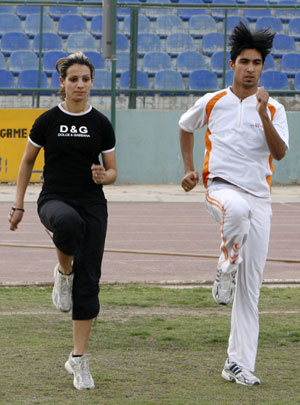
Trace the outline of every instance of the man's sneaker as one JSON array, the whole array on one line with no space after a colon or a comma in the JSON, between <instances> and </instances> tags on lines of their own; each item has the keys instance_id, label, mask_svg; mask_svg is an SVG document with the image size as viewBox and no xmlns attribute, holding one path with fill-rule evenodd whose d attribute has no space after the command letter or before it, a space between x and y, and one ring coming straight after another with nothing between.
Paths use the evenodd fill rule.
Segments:
<instances>
[{"instance_id":1,"label":"man's sneaker","mask_svg":"<svg viewBox=\"0 0 300 405\"><path fill-rule=\"evenodd\" d=\"M52 297L53 303L57 309L63 312L69 312L72 307L72 290L74 274L72 273L69 275L65 275L59 272L59 265L57 264L54 269L54 285L52 293Z\"/></svg>"},{"instance_id":2,"label":"man's sneaker","mask_svg":"<svg viewBox=\"0 0 300 405\"><path fill-rule=\"evenodd\" d=\"M236 364L235 362L231 362L227 359L225 363L224 368L222 372L222 376L225 380L248 386L257 385L261 384L261 381L249 371Z\"/></svg>"},{"instance_id":3,"label":"man's sneaker","mask_svg":"<svg viewBox=\"0 0 300 405\"><path fill-rule=\"evenodd\" d=\"M221 269L217 269L216 279L215 279L212 290L212 295L214 299L217 304L226 305L232 302L234 294L235 281L236 271L229 273L223 273Z\"/></svg>"},{"instance_id":4,"label":"man's sneaker","mask_svg":"<svg viewBox=\"0 0 300 405\"><path fill-rule=\"evenodd\" d=\"M73 383L74 387L79 390L88 389L92 389L95 387L93 379L89 371L89 359L88 355L84 355L80 357L73 357L71 352L68 360L65 364L65 368L68 372L74 376Z\"/></svg>"}]
</instances>

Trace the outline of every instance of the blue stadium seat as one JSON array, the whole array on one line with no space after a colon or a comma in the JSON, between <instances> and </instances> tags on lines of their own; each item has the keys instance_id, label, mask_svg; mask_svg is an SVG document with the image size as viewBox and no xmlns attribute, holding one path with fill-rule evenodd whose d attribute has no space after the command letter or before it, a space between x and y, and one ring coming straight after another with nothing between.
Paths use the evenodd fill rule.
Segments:
<instances>
[{"instance_id":1,"label":"blue stadium seat","mask_svg":"<svg viewBox=\"0 0 300 405\"><path fill-rule=\"evenodd\" d=\"M296 18L295 18L289 22L288 27L288 34L293 37L295 41L299 41L300 39L300 17Z\"/></svg>"},{"instance_id":2,"label":"blue stadium seat","mask_svg":"<svg viewBox=\"0 0 300 405\"><path fill-rule=\"evenodd\" d=\"M57 71L56 71L52 73L51 83L50 87L55 89L59 89L60 85L60 77Z\"/></svg>"},{"instance_id":3,"label":"blue stadium seat","mask_svg":"<svg viewBox=\"0 0 300 405\"><path fill-rule=\"evenodd\" d=\"M83 32L87 32L87 25L85 19L81 16L79 15L69 14L61 17L58 23L58 28L57 33L64 39L68 37L71 33Z\"/></svg>"},{"instance_id":4,"label":"blue stadium seat","mask_svg":"<svg viewBox=\"0 0 300 405\"><path fill-rule=\"evenodd\" d=\"M155 28L156 34L158 34L160 38L165 38L169 35L173 33L179 33L184 32L184 29L183 22L178 16L174 15L166 15L162 16L159 16L156 21Z\"/></svg>"},{"instance_id":5,"label":"blue stadium seat","mask_svg":"<svg viewBox=\"0 0 300 405\"><path fill-rule=\"evenodd\" d=\"M276 67L274 58L272 54L268 54L266 57L264 65L264 71L269 70L276 70Z\"/></svg>"},{"instance_id":6,"label":"blue stadium seat","mask_svg":"<svg viewBox=\"0 0 300 405\"><path fill-rule=\"evenodd\" d=\"M294 82L294 89L296 90L300 90L300 73L298 73L295 75Z\"/></svg>"},{"instance_id":7,"label":"blue stadium seat","mask_svg":"<svg viewBox=\"0 0 300 405\"><path fill-rule=\"evenodd\" d=\"M276 9L275 12L276 17L281 19L280 20L284 23L286 23L288 22L294 18L300 17L300 9L295 9L292 8L288 9ZM279 0L278 5L296 5L299 3L295 0Z\"/></svg>"},{"instance_id":8,"label":"blue stadium seat","mask_svg":"<svg viewBox=\"0 0 300 405\"><path fill-rule=\"evenodd\" d=\"M126 17L130 16L130 8L119 8L118 6L117 11L117 20L119 21L123 21ZM122 1L120 0L120 2L125 3L131 2L134 3L139 3L139 0L132 0L134 1L126 0Z\"/></svg>"},{"instance_id":9,"label":"blue stadium seat","mask_svg":"<svg viewBox=\"0 0 300 405\"><path fill-rule=\"evenodd\" d=\"M13 51L20 50L30 50L30 43L29 39L26 34L19 32L9 32L5 34L4 34L1 39L1 44L0 48L2 52L3 52L5 56L9 56Z\"/></svg>"},{"instance_id":10,"label":"blue stadium seat","mask_svg":"<svg viewBox=\"0 0 300 405\"><path fill-rule=\"evenodd\" d=\"M42 36L42 52L44 52L52 50L63 50L62 43L62 41L58 34L54 33L44 33ZM34 37L33 44L33 51L37 52L38 53L39 52L40 44L40 34L38 34Z\"/></svg>"},{"instance_id":11,"label":"blue stadium seat","mask_svg":"<svg viewBox=\"0 0 300 405\"><path fill-rule=\"evenodd\" d=\"M102 89L111 89L111 85L112 79L111 80L112 74L110 71L97 69L96 71L95 69L95 76L92 90L94 89L92 92L92 94L99 94L100 92L95 91L95 90ZM110 94L108 93L102 93L103 94Z\"/></svg>"},{"instance_id":12,"label":"blue stadium seat","mask_svg":"<svg viewBox=\"0 0 300 405\"><path fill-rule=\"evenodd\" d=\"M14 14L15 12L15 6L7 5L2 5L1 3L0 8L0 13L3 14L3 13L6 14Z\"/></svg>"},{"instance_id":13,"label":"blue stadium seat","mask_svg":"<svg viewBox=\"0 0 300 405\"><path fill-rule=\"evenodd\" d=\"M196 90L215 91L219 89L219 87L216 73L209 70L208 70L202 69L204 70L197 70L192 72L189 77L189 89L194 90Z\"/></svg>"},{"instance_id":14,"label":"blue stadium seat","mask_svg":"<svg viewBox=\"0 0 300 405\"><path fill-rule=\"evenodd\" d=\"M14 79L12 72L9 71L4 69L2 70L1 68L0 73L0 88L6 88L10 89L15 88ZM4 91L0 91L0 94L11 94L11 93Z\"/></svg>"},{"instance_id":15,"label":"blue stadium seat","mask_svg":"<svg viewBox=\"0 0 300 405\"><path fill-rule=\"evenodd\" d=\"M262 72L260 80L260 85L265 87L267 91L268 90L289 90L290 88L288 79L285 73L280 72L276 70L274 71L268 70L270 71Z\"/></svg>"},{"instance_id":16,"label":"blue stadium seat","mask_svg":"<svg viewBox=\"0 0 300 405\"><path fill-rule=\"evenodd\" d=\"M143 71L147 73L149 77L150 76L153 76L158 72L162 70L168 70L172 69L172 64L170 56L165 52L149 52L144 56L143 65Z\"/></svg>"},{"instance_id":17,"label":"blue stadium seat","mask_svg":"<svg viewBox=\"0 0 300 405\"><path fill-rule=\"evenodd\" d=\"M15 75L19 75L20 72L25 70L34 69L38 69L38 60L37 56L34 52L29 50L24 50L26 51L15 51L11 53L8 64L9 66L9 70Z\"/></svg>"},{"instance_id":18,"label":"blue stadium seat","mask_svg":"<svg viewBox=\"0 0 300 405\"><path fill-rule=\"evenodd\" d=\"M256 30L262 30L260 29L270 28L272 32L274 32L278 34L283 34L284 32L283 26L281 21L279 18L273 17L261 17L257 19L256 26Z\"/></svg>"},{"instance_id":19,"label":"blue stadium seat","mask_svg":"<svg viewBox=\"0 0 300 405\"><path fill-rule=\"evenodd\" d=\"M6 61L3 53L0 52L0 68L1 70L5 70L6 68Z\"/></svg>"},{"instance_id":20,"label":"blue stadium seat","mask_svg":"<svg viewBox=\"0 0 300 405\"><path fill-rule=\"evenodd\" d=\"M293 38L286 34L278 34L274 36L272 54L275 57L282 57L284 54L297 51L296 46L296 44Z\"/></svg>"},{"instance_id":21,"label":"blue stadium seat","mask_svg":"<svg viewBox=\"0 0 300 405\"><path fill-rule=\"evenodd\" d=\"M271 10L266 8L268 4L267 0L246 0L246 5L263 5L266 7L262 9L244 9L244 16L251 22L256 22L258 18L263 17L271 17Z\"/></svg>"},{"instance_id":22,"label":"blue stadium seat","mask_svg":"<svg viewBox=\"0 0 300 405\"><path fill-rule=\"evenodd\" d=\"M242 16L237 16L233 15L235 16L228 16L227 23L227 33L229 36L232 32L234 27L238 25L239 25L240 22L243 22L249 29L250 27L249 21L244 17Z\"/></svg>"},{"instance_id":23,"label":"blue stadium seat","mask_svg":"<svg viewBox=\"0 0 300 405\"><path fill-rule=\"evenodd\" d=\"M217 52L225 50L224 49L224 34L220 33L209 33L211 34L207 34L203 37L202 44L202 50L204 55L211 56L213 53Z\"/></svg>"},{"instance_id":24,"label":"blue stadium seat","mask_svg":"<svg viewBox=\"0 0 300 405\"><path fill-rule=\"evenodd\" d=\"M66 47L66 51L70 53L72 53L76 52L79 50L83 51L81 52L92 51L97 51L97 43L95 39L91 34L87 33L83 33L78 32L80 33L74 33L70 34L67 40Z\"/></svg>"},{"instance_id":25,"label":"blue stadium seat","mask_svg":"<svg viewBox=\"0 0 300 405\"><path fill-rule=\"evenodd\" d=\"M121 73L129 69L130 61L130 55L129 51L118 51L116 56L117 56L116 68L117 76L120 76Z\"/></svg>"},{"instance_id":26,"label":"blue stadium seat","mask_svg":"<svg viewBox=\"0 0 300 405\"><path fill-rule=\"evenodd\" d=\"M204 8L200 9L194 8L190 9L186 8L180 9L179 7L177 10L177 14L183 21L187 21L194 16L199 15L204 15L206 14L206 10ZM195 4L193 3L200 4L198 5L205 3L201 0L178 0L178 3L181 4Z\"/></svg>"},{"instance_id":27,"label":"blue stadium seat","mask_svg":"<svg viewBox=\"0 0 300 405\"><path fill-rule=\"evenodd\" d=\"M21 72L18 78L18 88L20 89L24 89L37 88L38 86L38 81L39 71L30 69L31 70L25 70ZM40 82L40 88L48 88L48 83L47 78L45 72L41 71ZM25 93L24 91L24 94L32 94L27 92Z\"/></svg>"},{"instance_id":28,"label":"blue stadium seat","mask_svg":"<svg viewBox=\"0 0 300 405\"><path fill-rule=\"evenodd\" d=\"M160 39L157 34L149 33L140 33L142 34L138 34L138 55L141 56L148 52L161 51L161 44Z\"/></svg>"},{"instance_id":29,"label":"blue stadium seat","mask_svg":"<svg viewBox=\"0 0 300 405\"><path fill-rule=\"evenodd\" d=\"M161 7L161 4L170 4L171 2L171 0L163 0L165 1L159 0L151 0L151 4L154 3L155 3L159 4L158 8L150 8L146 9L146 14L151 21L155 20L160 16L172 13L172 10L169 8L165 8Z\"/></svg>"},{"instance_id":30,"label":"blue stadium seat","mask_svg":"<svg viewBox=\"0 0 300 405\"><path fill-rule=\"evenodd\" d=\"M129 43L128 39L124 34L118 33L116 35L116 50L119 51L125 51L129 50Z\"/></svg>"},{"instance_id":31,"label":"blue stadium seat","mask_svg":"<svg viewBox=\"0 0 300 405\"><path fill-rule=\"evenodd\" d=\"M178 55L177 62L177 71L181 73L183 77L184 76L188 76L192 71L199 69L205 69L206 67L205 60L203 56L200 52L192 51L187 51L189 52L184 52Z\"/></svg>"},{"instance_id":32,"label":"blue stadium seat","mask_svg":"<svg viewBox=\"0 0 300 405\"><path fill-rule=\"evenodd\" d=\"M140 15L138 17L138 33L146 33L151 31L150 22L150 21L146 16ZM124 21L122 33L129 37L130 35L130 23L131 19L130 16L127 16Z\"/></svg>"},{"instance_id":33,"label":"blue stadium seat","mask_svg":"<svg viewBox=\"0 0 300 405\"><path fill-rule=\"evenodd\" d=\"M219 51L214 53L211 58L211 70L217 73L217 76L222 76L223 74L224 54L224 52L223 51ZM226 52L225 71L229 70L230 69L229 64L230 56L230 52Z\"/></svg>"},{"instance_id":34,"label":"blue stadium seat","mask_svg":"<svg viewBox=\"0 0 300 405\"><path fill-rule=\"evenodd\" d=\"M138 70L137 72L136 83L136 88L141 89L149 89L150 85L148 77L148 75L144 72ZM130 78L130 71L128 70L121 74L120 81L120 88L123 89L127 89L129 88Z\"/></svg>"},{"instance_id":35,"label":"blue stadium seat","mask_svg":"<svg viewBox=\"0 0 300 405\"><path fill-rule=\"evenodd\" d=\"M192 36L194 38L201 38L205 35L209 33L213 33L218 31L217 28L217 24L215 20L209 15L193 15L190 19L188 25L189 23L189 32Z\"/></svg>"},{"instance_id":36,"label":"blue stadium seat","mask_svg":"<svg viewBox=\"0 0 300 405\"><path fill-rule=\"evenodd\" d=\"M44 53L43 60L43 69L45 72L47 76L52 76L52 75L56 70L56 63L59 59L67 56L67 53L62 51L48 51Z\"/></svg>"},{"instance_id":37,"label":"blue stadium seat","mask_svg":"<svg viewBox=\"0 0 300 405\"><path fill-rule=\"evenodd\" d=\"M172 70L164 70L159 72L155 75L154 84L154 88L158 90L158 89L165 90L184 90L185 88L184 82L182 77L180 73L176 71Z\"/></svg>"},{"instance_id":38,"label":"blue stadium seat","mask_svg":"<svg viewBox=\"0 0 300 405\"><path fill-rule=\"evenodd\" d=\"M102 36L102 28L103 24L102 15L98 15L93 17L91 23L90 32L96 39L100 39Z\"/></svg>"},{"instance_id":39,"label":"blue stadium seat","mask_svg":"<svg viewBox=\"0 0 300 405\"><path fill-rule=\"evenodd\" d=\"M19 5L18 5L16 9L16 14L18 15L21 20L25 20L28 16L35 14L39 14L40 12L40 6Z\"/></svg>"},{"instance_id":40,"label":"blue stadium seat","mask_svg":"<svg viewBox=\"0 0 300 405\"><path fill-rule=\"evenodd\" d=\"M87 51L83 53L90 59L90 60L93 64L95 69L105 69L106 63L105 65L105 61L103 57L99 52L91 51Z\"/></svg>"},{"instance_id":41,"label":"blue stadium seat","mask_svg":"<svg viewBox=\"0 0 300 405\"><path fill-rule=\"evenodd\" d=\"M40 14L32 14L27 17L24 24L24 29L25 33L30 37L28 38L32 38L40 32ZM52 19L47 14L43 14L43 32L45 33L49 33L50 32L54 33L56 32L54 24Z\"/></svg>"},{"instance_id":42,"label":"blue stadium seat","mask_svg":"<svg viewBox=\"0 0 300 405\"><path fill-rule=\"evenodd\" d=\"M228 87L232 85L233 83L233 73L234 73L231 69L227 71L225 75L225 87Z\"/></svg>"},{"instance_id":43,"label":"blue stadium seat","mask_svg":"<svg viewBox=\"0 0 300 405\"><path fill-rule=\"evenodd\" d=\"M294 77L299 71L300 73L300 54L298 53L291 53L283 55L281 63L281 71L287 75L289 77Z\"/></svg>"},{"instance_id":44,"label":"blue stadium seat","mask_svg":"<svg viewBox=\"0 0 300 405\"><path fill-rule=\"evenodd\" d=\"M93 17L97 16L102 15L102 7L84 6L80 9L82 9L82 16L87 20L92 20ZM83 3L87 2L90 3L103 3L99 0L83 0Z\"/></svg>"},{"instance_id":45,"label":"blue stadium seat","mask_svg":"<svg viewBox=\"0 0 300 405\"><path fill-rule=\"evenodd\" d=\"M175 57L182 52L193 51L195 50L195 46L191 35L186 33L173 33L168 36L166 42L166 51L173 57Z\"/></svg>"},{"instance_id":46,"label":"blue stadium seat","mask_svg":"<svg viewBox=\"0 0 300 405\"><path fill-rule=\"evenodd\" d=\"M223 21L225 16L225 11L224 9L220 9L212 8L211 11L211 15L218 21ZM235 0L226 0L225 3L224 2L224 0L212 0L212 4L231 4L234 6L237 4ZM239 13L239 11L237 7L231 9L227 9L227 15L229 16L238 15Z\"/></svg>"},{"instance_id":47,"label":"blue stadium seat","mask_svg":"<svg viewBox=\"0 0 300 405\"><path fill-rule=\"evenodd\" d=\"M8 14L2 13L4 14L0 14L0 36L8 32L15 32L21 33L22 31L23 33L21 20L14 14Z\"/></svg>"},{"instance_id":48,"label":"blue stadium seat","mask_svg":"<svg viewBox=\"0 0 300 405\"><path fill-rule=\"evenodd\" d=\"M78 14L78 7L76 6L50 6L49 9L49 13L50 17L57 21L63 16L69 14ZM63 1L69 2L73 2L73 0L65 0Z\"/></svg>"}]
</instances>

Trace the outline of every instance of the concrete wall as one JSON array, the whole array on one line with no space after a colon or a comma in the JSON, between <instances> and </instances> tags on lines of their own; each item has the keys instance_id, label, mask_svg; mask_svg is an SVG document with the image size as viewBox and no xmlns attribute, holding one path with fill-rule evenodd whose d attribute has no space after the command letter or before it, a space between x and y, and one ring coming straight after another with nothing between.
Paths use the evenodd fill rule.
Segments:
<instances>
[{"instance_id":1,"label":"concrete wall","mask_svg":"<svg viewBox=\"0 0 300 405\"><path fill-rule=\"evenodd\" d=\"M118 172L118 183L129 183L136 184L140 183L159 184L180 183L183 173L183 165L180 150L178 121L183 111L119 110L116 119L117 150ZM275 172L273 176L273 184L283 184L300 183L300 112L287 112L290 134L290 148L285 158L281 162L274 161ZM195 133L194 159L196 168L201 174L204 155L204 138L205 128Z\"/></svg>"}]
</instances>

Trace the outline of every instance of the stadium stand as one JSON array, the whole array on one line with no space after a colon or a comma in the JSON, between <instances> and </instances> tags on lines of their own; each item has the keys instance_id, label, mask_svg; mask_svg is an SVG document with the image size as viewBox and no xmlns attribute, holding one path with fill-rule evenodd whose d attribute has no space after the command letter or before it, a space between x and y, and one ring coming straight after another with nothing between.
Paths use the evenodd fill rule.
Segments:
<instances>
[{"instance_id":1,"label":"stadium stand","mask_svg":"<svg viewBox=\"0 0 300 405\"><path fill-rule=\"evenodd\" d=\"M222 33L209 33L211 34L207 34L203 37L202 44L202 51L204 55L211 56L212 54L216 52L223 51L224 47L224 34Z\"/></svg>"},{"instance_id":2,"label":"stadium stand","mask_svg":"<svg viewBox=\"0 0 300 405\"><path fill-rule=\"evenodd\" d=\"M97 16L102 15L102 7L84 6L82 7L81 8L82 16L87 20L92 20L93 17ZM101 1L97 0L82 0L83 3L101 3Z\"/></svg>"},{"instance_id":3,"label":"stadium stand","mask_svg":"<svg viewBox=\"0 0 300 405\"><path fill-rule=\"evenodd\" d=\"M8 14L2 13L4 14L0 14L0 36L8 32L21 33L23 32L21 20L14 14Z\"/></svg>"},{"instance_id":4,"label":"stadium stand","mask_svg":"<svg viewBox=\"0 0 300 405\"><path fill-rule=\"evenodd\" d=\"M94 16L92 19L90 28L90 32L96 39L100 39L102 36L102 23L103 25L102 15L97 15L99 16Z\"/></svg>"},{"instance_id":5,"label":"stadium stand","mask_svg":"<svg viewBox=\"0 0 300 405\"><path fill-rule=\"evenodd\" d=\"M38 14L40 13L40 6L19 5L18 5L16 8L16 13L18 17L22 20L26 20L27 17L31 15Z\"/></svg>"},{"instance_id":6,"label":"stadium stand","mask_svg":"<svg viewBox=\"0 0 300 405\"><path fill-rule=\"evenodd\" d=\"M300 9L279 9L275 10L275 16L279 18L284 23L286 23L293 19L293 18L300 17ZM297 5L297 1L295 0L279 0L278 4L281 5L287 4L290 5Z\"/></svg>"},{"instance_id":7,"label":"stadium stand","mask_svg":"<svg viewBox=\"0 0 300 405\"><path fill-rule=\"evenodd\" d=\"M288 35L294 38L295 41L300 41L300 17L299 17L291 20L288 25Z\"/></svg>"},{"instance_id":8,"label":"stadium stand","mask_svg":"<svg viewBox=\"0 0 300 405\"><path fill-rule=\"evenodd\" d=\"M99 52L91 51L85 51L85 55L90 59L96 69L105 69L106 66L105 61L103 57Z\"/></svg>"},{"instance_id":9,"label":"stadium stand","mask_svg":"<svg viewBox=\"0 0 300 405\"><path fill-rule=\"evenodd\" d=\"M52 73L51 83L50 87L56 89L58 89L60 86L60 79L59 75L57 71L56 71Z\"/></svg>"},{"instance_id":10,"label":"stadium stand","mask_svg":"<svg viewBox=\"0 0 300 405\"><path fill-rule=\"evenodd\" d=\"M142 34L138 34L138 54L141 58L145 53L155 51L161 51L161 44L160 39L157 34L151 33L140 33Z\"/></svg>"},{"instance_id":11,"label":"stadium stand","mask_svg":"<svg viewBox=\"0 0 300 405\"><path fill-rule=\"evenodd\" d=\"M10 14L14 14L15 12L15 6L11 5L2 5L1 3L0 8L0 13L3 14L1 13Z\"/></svg>"},{"instance_id":12,"label":"stadium stand","mask_svg":"<svg viewBox=\"0 0 300 405\"><path fill-rule=\"evenodd\" d=\"M173 33L168 36L166 42L166 51L173 57L177 57L177 55L183 52L191 51L195 51L195 46L191 35L187 33Z\"/></svg>"},{"instance_id":13,"label":"stadium stand","mask_svg":"<svg viewBox=\"0 0 300 405\"><path fill-rule=\"evenodd\" d=\"M196 70L191 73L189 77L189 80L188 85L190 90L196 90L215 91L220 88L219 87L216 73L209 70L208 70L202 69L204 70Z\"/></svg>"},{"instance_id":14,"label":"stadium stand","mask_svg":"<svg viewBox=\"0 0 300 405\"><path fill-rule=\"evenodd\" d=\"M149 19L145 16L143 15L139 15L138 18L138 32L141 33L146 33L151 31L150 23ZM130 28L131 20L130 16L127 16L124 21L122 33L126 35L128 37L130 37Z\"/></svg>"},{"instance_id":15,"label":"stadium stand","mask_svg":"<svg viewBox=\"0 0 300 405\"><path fill-rule=\"evenodd\" d=\"M1 70L5 70L6 68L6 61L3 53L0 52L0 68Z\"/></svg>"},{"instance_id":16,"label":"stadium stand","mask_svg":"<svg viewBox=\"0 0 300 405\"><path fill-rule=\"evenodd\" d=\"M62 51L48 51L44 53L43 60L43 69L45 72L47 76L52 76L53 74L56 70L56 63L58 60L59 59L67 56L67 53Z\"/></svg>"},{"instance_id":17,"label":"stadium stand","mask_svg":"<svg viewBox=\"0 0 300 405\"><path fill-rule=\"evenodd\" d=\"M228 87L232 85L233 83L233 72L231 69L227 71L225 75L225 87Z\"/></svg>"},{"instance_id":18,"label":"stadium stand","mask_svg":"<svg viewBox=\"0 0 300 405\"><path fill-rule=\"evenodd\" d=\"M53 20L57 21L63 16L69 14L78 14L78 7L76 6L49 6L49 14L50 16ZM69 1L68 0L64 0L67 1Z\"/></svg>"},{"instance_id":19,"label":"stadium stand","mask_svg":"<svg viewBox=\"0 0 300 405\"><path fill-rule=\"evenodd\" d=\"M217 32L217 24L213 17L209 15L193 15L189 20L188 26L189 28L189 32L192 36L194 38L201 38L205 35L209 33L212 33Z\"/></svg>"},{"instance_id":20,"label":"stadium stand","mask_svg":"<svg viewBox=\"0 0 300 405\"><path fill-rule=\"evenodd\" d=\"M262 72L260 80L260 85L265 87L267 91L268 90L289 90L290 88L288 79L285 73L282 72L269 70L270 71Z\"/></svg>"},{"instance_id":21,"label":"stadium stand","mask_svg":"<svg viewBox=\"0 0 300 405\"><path fill-rule=\"evenodd\" d=\"M155 76L154 81L154 88L158 90L184 90L185 88L184 82L182 77L180 73L176 71L172 70L166 70L158 72Z\"/></svg>"},{"instance_id":22,"label":"stadium stand","mask_svg":"<svg viewBox=\"0 0 300 405\"><path fill-rule=\"evenodd\" d=\"M70 34L67 40L66 46L65 48L66 52L71 53L78 51L78 49L82 50L83 52L90 51L97 51L97 43L95 39L91 34L83 32L77 32L79 33L74 33Z\"/></svg>"},{"instance_id":23,"label":"stadium stand","mask_svg":"<svg viewBox=\"0 0 300 405\"><path fill-rule=\"evenodd\" d=\"M194 8L190 9L184 8L186 9L180 9L180 7L177 11L177 15L184 21L188 21L191 18L196 15L204 15L206 14L206 10L204 8L200 9ZM178 0L178 3L181 4L193 4L193 3L201 5L202 4L204 4L205 3L201 0Z\"/></svg>"},{"instance_id":24,"label":"stadium stand","mask_svg":"<svg viewBox=\"0 0 300 405\"><path fill-rule=\"evenodd\" d=\"M149 89L150 85L149 79L147 74L145 72L137 70L136 83L136 88L141 89ZM130 80L130 71L128 70L121 74L120 81L120 88L123 89L127 89L129 88Z\"/></svg>"},{"instance_id":25,"label":"stadium stand","mask_svg":"<svg viewBox=\"0 0 300 405\"><path fill-rule=\"evenodd\" d=\"M300 73L298 73L295 75L294 82L294 89L296 90L300 90Z\"/></svg>"},{"instance_id":26,"label":"stadium stand","mask_svg":"<svg viewBox=\"0 0 300 405\"><path fill-rule=\"evenodd\" d=\"M27 50L21 50L19 51L15 51L11 53L8 64L9 64L9 68L13 75L19 75L20 72L26 70L33 69L37 70L38 68L38 59L37 55L33 51Z\"/></svg>"},{"instance_id":27,"label":"stadium stand","mask_svg":"<svg viewBox=\"0 0 300 405\"><path fill-rule=\"evenodd\" d=\"M120 76L122 72L123 72L129 69L130 61L130 55L129 51L118 51L117 53L117 57L116 68L117 76Z\"/></svg>"},{"instance_id":28,"label":"stadium stand","mask_svg":"<svg viewBox=\"0 0 300 405\"><path fill-rule=\"evenodd\" d=\"M228 16L227 23L227 34L229 35L231 34L234 27L239 24L240 21L244 23L249 29L250 27L249 21L244 17L242 16L231 15L233 16Z\"/></svg>"},{"instance_id":29,"label":"stadium stand","mask_svg":"<svg viewBox=\"0 0 300 405\"><path fill-rule=\"evenodd\" d=\"M68 36L72 33L83 32L87 32L87 25L85 20L82 16L78 15L70 14L66 14L68 15L63 15L60 19L58 23L58 28L57 32L63 39L68 38Z\"/></svg>"},{"instance_id":30,"label":"stadium stand","mask_svg":"<svg viewBox=\"0 0 300 405\"><path fill-rule=\"evenodd\" d=\"M206 69L206 65L205 60L202 54L198 52L194 51L187 51L189 52L184 52L178 55L177 60L177 71L181 73L183 77L188 76L193 71L199 69Z\"/></svg>"},{"instance_id":31,"label":"stadium stand","mask_svg":"<svg viewBox=\"0 0 300 405\"><path fill-rule=\"evenodd\" d=\"M300 73L300 54L298 53L290 53L283 55L281 63L281 71L287 75L289 77L295 77L295 76L299 71Z\"/></svg>"},{"instance_id":32,"label":"stadium stand","mask_svg":"<svg viewBox=\"0 0 300 405\"><path fill-rule=\"evenodd\" d=\"M256 26L256 30L262 30L260 29L270 28L272 31L277 33L278 34L284 34L284 29L282 23L280 19L275 17L261 17L257 19Z\"/></svg>"},{"instance_id":33,"label":"stadium stand","mask_svg":"<svg viewBox=\"0 0 300 405\"><path fill-rule=\"evenodd\" d=\"M158 34L160 38L165 38L169 35L173 33L182 33L184 32L184 28L182 20L177 16L175 15L165 15L163 16L159 16L156 21L155 24L155 28L156 34Z\"/></svg>"},{"instance_id":34,"label":"stadium stand","mask_svg":"<svg viewBox=\"0 0 300 405\"><path fill-rule=\"evenodd\" d=\"M48 88L48 83L47 78L45 72L41 71L40 80L40 86L38 86L38 82L39 72L40 71L31 69L29 70L25 70L21 72L18 78L18 88L21 89L27 89L40 87L41 88ZM23 94L32 94L32 92L29 93L27 92Z\"/></svg>"},{"instance_id":35,"label":"stadium stand","mask_svg":"<svg viewBox=\"0 0 300 405\"><path fill-rule=\"evenodd\" d=\"M14 78L12 72L9 71L4 69L1 69L0 72L0 88L4 88L11 89L15 88ZM1 91L0 94L12 94L11 92Z\"/></svg>"},{"instance_id":36,"label":"stadium stand","mask_svg":"<svg viewBox=\"0 0 300 405\"><path fill-rule=\"evenodd\" d=\"M128 51L129 49L129 43L128 39L125 35L121 33L117 33L116 36L116 47L117 51Z\"/></svg>"},{"instance_id":37,"label":"stadium stand","mask_svg":"<svg viewBox=\"0 0 300 405\"><path fill-rule=\"evenodd\" d=\"M97 90L98 89L110 89L111 87L111 79L112 75L110 71L97 69L96 71L95 69L95 76L93 85L93 89ZM94 94L101 94L96 91L94 91ZM110 94L108 93L103 93L106 94Z\"/></svg>"},{"instance_id":38,"label":"stadium stand","mask_svg":"<svg viewBox=\"0 0 300 405\"><path fill-rule=\"evenodd\" d=\"M213 8L211 11L212 16L218 21L223 21L225 16L225 11L226 10L222 9ZM237 4L235 0L226 0L225 3L224 2L224 0L212 0L212 4L228 4L235 6ZM240 13L239 12L238 8L234 7L236 8L228 9L227 8L227 12L228 16L238 15Z\"/></svg>"},{"instance_id":39,"label":"stadium stand","mask_svg":"<svg viewBox=\"0 0 300 405\"><path fill-rule=\"evenodd\" d=\"M161 7L162 1L163 0L151 0L151 3L155 3L159 4L159 8L147 8L145 12L148 17L151 21L154 21L160 16L172 13L173 12L175 11L169 8L165 8ZM163 4L171 4L171 0L164 0Z\"/></svg>"},{"instance_id":40,"label":"stadium stand","mask_svg":"<svg viewBox=\"0 0 300 405\"><path fill-rule=\"evenodd\" d=\"M244 16L251 22L256 22L258 18L265 17L272 17L271 10L267 8L268 3L267 0L246 0L245 4L252 5L261 5L265 6L265 8L259 9L245 9L244 12Z\"/></svg>"},{"instance_id":41,"label":"stadium stand","mask_svg":"<svg viewBox=\"0 0 300 405\"><path fill-rule=\"evenodd\" d=\"M286 34L278 34L274 36L273 44L272 55L276 58L282 57L284 54L292 52L296 52L296 44L293 38Z\"/></svg>"},{"instance_id":42,"label":"stadium stand","mask_svg":"<svg viewBox=\"0 0 300 405\"><path fill-rule=\"evenodd\" d=\"M1 44L0 48L2 52L5 56L9 56L13 51L20 50L30 50L30 42L28 37L26 34L19 32L8 32L3 35L1 39Z\"/></svg>"},{"instance_id":43,"label":"stadium stand","mask_svg":"<svg viewBox=\"0 0 300 405\"><path fill-rule=\"evenodd\" d=\"M276 70L276 67L274 58L272 54L268 54L265 60L264 69L264 71L269 70Z\"/></svg>"},{"instance_id":44,"label":"stadium stand","mask_svg":"<svg viewBox=\"0 0 300 405\"><path fill-rule=\"evenodd\" d=\"M42 53L47 51L54 50L63 50L62 41L58 34L54 33L43 33L42 38ZM40 34L38 34L34 37L33 42L33 51L35 52L39 52L40 46Z\"/></svg>"},{"instance_id":45,"label":"stadium stand","mask_svg":"<svg viewBox=\"0 0 300 405\"><path fill-rule=\"evenodd\" d=\"M217 76L222 76L223 74L224 56L224 52L223 51L219 51L214 53L211 58L211 70L217 73ZM230 69L229 64L230 56L230 52L226 52L225 71L229 70Z\"/></svg>"},{"instance_id":46,"label":"stadium stand","mask_svg":"<svg viewBox=\"0 0 300 405\"><path fill-rule=\"evenodd\" d=\"M40 32L40 14L30 14L26 19L24 23L24 30L25 32L29 37L31 39ZM53 21L49 16L49 15L44 14L43 17L43 32L46 33L56 33L56 29Z\"/></svg>"},{"instance_id":47,"label":"stadium stand","mask_svg":"<svg viewBox=\"0 0 300 405\"><path fill-rule=\"evenodd\" d=\"M143 61L143 71L147 73L149 77L150 76L153 76L158 72L162 70L171 70L172 68L172 64L171 59L168 53L164 52L150 52L146 54L145 55Z\"/></svg>"}]
</instances>

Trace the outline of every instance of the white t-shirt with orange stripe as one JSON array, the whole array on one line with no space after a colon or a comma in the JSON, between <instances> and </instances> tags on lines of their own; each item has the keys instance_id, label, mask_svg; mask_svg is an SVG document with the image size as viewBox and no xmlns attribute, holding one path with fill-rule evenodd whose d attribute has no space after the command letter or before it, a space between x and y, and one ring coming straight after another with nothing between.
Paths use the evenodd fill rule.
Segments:
<instances>
[{"instance_id":1,"label":"white t-shirt with orange stripe","mask_svg":"<svg viewBox=\"0 0 300 405\"><path fill-rule=\"evenodd\" d=\"M179 125L184 131L193 133L206 124L207 128L205 136L205 156L202 175L205 188L209 178L220 177L258 197L269 197L271 185L271 176L274 170L272 163L272 157L266 141L262 123L256 108L257 100L255 94L241 100L228 88L212 93L207 93L202 97L186 112L180 118ZM288 148L289 136L285 107L269 96L267 111L277 132Z\"/></svg>"}]
</instances>

